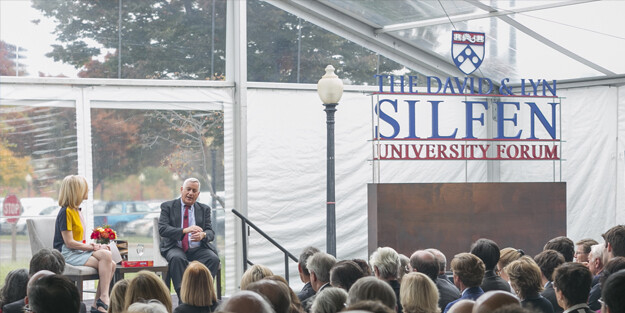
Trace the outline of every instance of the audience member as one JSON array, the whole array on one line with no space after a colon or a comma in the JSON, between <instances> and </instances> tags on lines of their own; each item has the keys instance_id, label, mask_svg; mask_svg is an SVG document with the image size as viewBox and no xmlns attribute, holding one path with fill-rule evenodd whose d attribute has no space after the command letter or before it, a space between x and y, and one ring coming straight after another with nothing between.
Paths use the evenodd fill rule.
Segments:
<instances>
[{"instance_id":1,"label":"audience member","mask_svg":"<svg viewBox=\"0 0 625 313\"><path fill-rule=\"evenodd\" d=\"M217 312L246 313L275 313L268 301L261 294L247 290L243 290L236 293L221 303L217 308Z\"/></svg>"},{"instance_id":2,"label":"audience member","mask_svg":"<svg viewBox=\"0 0 625 313\"><path fill-rule=\"evenodd\" d=\"M513 305L520 306L519 300L513 295L509 292L497 290L495 291L490 291L485 293L479 298L475 302L472 313L491 313L495 310L501 307L509 305Z\"/></svg>"},{"instance_id":3,"label":"audience member","mask_svg":"<svg viewBox=\"0 0 625 313\"><path fill-rule=\"evenodd\" d=\"M603 307L601 311L603 313L625 313L625 297L623 297L623 292L625 289L625 270L620 270L609 277L605 282L603 286L602 296L603 300Z\"/></svg>"},{"instance_id":4,"label":"audience member","mask_svg":"<svg viewBox=\"0 0 625 313\"><path fill-rule=\"evenodd\" d=\"M623 269L625 269L625 257L615 257L607 263L604 267L600 280L600 284L604 284L609 277L610 276L614 273L615 273Z\"/></svg>"},{"instance_id":5,"label":"audience member","mask_svg":"<svg viewBox=\"0 0 625 313\"><path fill-rule=\"evenodd\" d=\"M439 269L438 276L436 280L436 285L438 289L439 293L439 307L442 309L446 307L449 303L460 298L461 296L460 292L456 286L448 279L445 272L446 268L446 258L444 254L440 251L436 249L428 249L425 251L431 252L436 258L439 264Z\"/></svg>"},{"instance_id":6,"label":"audience member","mask_svg":"<svg viewBox=\"0 0 625 313\"><path fill-rule=\"evenodd\" d=\"M411 271L425 274L428 277L434 282L435 282L438 276L439 270L439 263L434 254L425 250L418 250L413 253L410 258L410 265Z\"/></svg>"},{"instance_id":7,"label":"audience member","mask_svg":"<svg viewBox=\"0 0 625 313\"><path fill-rule=\"evenodd\" d=\"M152 300L153 299L157 300L164 305L169 313L172 313L172 304L170 291L161 279L153 272L143 270L138 272L137 276L131 279L126 291L124 307L128 309L130 305L136 302Z\"/></svg>"},{"instance_id":8,"label":"audience member","mask_svg":"<svg viewBox=\"0 0 625 313\"><path fill-rule=\"evenodd\" d=\"M549 300L548 300L539 294L543 289L540 269L534 260L528 256L523 256L518 260L514 261L506 266L504 270L509 278L512 288L520 299L521 301L521 306L542 313L553 313L553 307Z\"/></svg>"},{"instance_id":9,"label":"audience member","mask_svg":"<svg viewBox=\"0 0 625 313\"><path fill-rule=\"evenodd\" d=\"M381 303L396 312L396 304L397 302L395 293L389 284L379 279L370 276L368 277L364 277L360 279L353 284L348 293L348 304L350 307L354 304L360 301L367 300L379 301Z\"/></svg>"},{"instance_id":10,"label":"audience member","mask_svg":"<svg viewBox=\"0 0 625 313\"><path fill-rule=\"evenodd\" d=\"M328 287L323 290L316 296L311 308L311 313L335 313L344 310L348 295L344 288Z\"/></svg>"},{"instance_id":11,"label":"audience member","mask_svg":"<svg viewBox=\"0 0 625 313\"><path fill-rule=\"evenodd\" d=\"M587 303L591 286L592 276L588 268L580 263L575 263L567 262L558 267L553 274L553 283L559 305L564 309L564 313L574 312L579 313L583 312L588 313L595 313L588 307Z\"/></svg>"},{"instance_id":12,"label":"audience member","mask_svg":"<svg viewBox=\"0 0 625 313\"><path fill-rule=\"evenodd\" d=\"M106 312L110 301L109 290L110 285L116 265L112 258L112 254L108 245L103 245L96 243L85 243L85 233L82 221L83 218L80 206L85 199L86 201L88 194L88 185L86 180L83 176L75 175L70 175L65 177L61 183L60 187L58 204L61 208L58 213L56 218L53 237L53 247L63 255L66 263L76 266L85 266L95 268L98 272L99 279L92 307L101 312Z\"/></svg>"},{"instance_id":13,"label":"audience member","mask_svg":"<svg viewBox=\"0 0 625 313\"><path fill-rule=\"evenodd\" d=\"M307 259L315 253L321 251L315 247L310 246L305 248L304 248L299 257L298 264L298 270L300 278L304 285L301 290L297 295L300 301L301 302L305 300L315 294L310 283L310 273L307 266Z\"/></svg>"},{"instance_id":14,"label":"audience member","mask_svg":"<svg viewBox=\"0 0 625 313\"><path fill-rule=\"evenodd\" d=\"M589 260L589 254L591 251L591 247L598 244L599 243L595 240L590 238L586 238L586 239L579 240L579 241L575 243L574 261L580 263L587 263Z\"/></svg>"},{"instance_id":15,"label":"audience member","mask_svg":"<svg viewBox=\"0 0 625 313\"><path fill-rule=\"evenodd\" d=\"M450 302L443 311L446 312L460 299L465 299L476 300L484 293L480 286L484 277L485 267L481 259L474 255L469 253L460 253L455 256L451 263L451 266L453 274L454 283L461 292L461 297L457 300Z\"/></svg>"},{"instance_id":16,"label":"audience member","mask_svg":"<svg viewBox=\"0 0 625 313\"><path fill-rule=\"evenodd\" d=\"M510 286L508 283L495 273L495 269L500 258L500 250L498 245L492 240L484 238L482 238L473 243L470 252L471 253L477 256L484 262L485 268L485 272L481 287L484 292L492 290L501 290L510 292Z\"/></svg>"},{"instance_id":17,"label":"audience member","mask_svg":"<svg viewBox=\"0 0 625 313\"><path fill-rule=\"evenodd\" d=\"M615 257L620 256L625 257L625 225L618 225L613 227L601 236L605 239L606 258L607 257L606 263Z\"/></svg>"},{"instance_id":18,"label":"audience member","mask_svg":"<svg viewBox=\"0 0 625 313\"><path fill-rule=\"evenodd\" d=\"M204 264L197 261L191 261L187 267L182 277L180 293L182 303L175 308L174 313L205 313L212 312L217 305L217 297L214 287L212 275L209 270Z\"/></svg>"},{"instance_id":19,"label":"audience member","mask_svg":"<svg viewBox=\"0 0 625 313\"><path fill-rule=\"evenodd\" d=\"M291 303L290 298L289 287L281 282L267 279L263 279L252 283L248 285L246 290L254 291L264 296L269 302L273 308L276 313L289 313Z\"/></svg>"},{"instance_id":20,"label":"audience member","mask_svg":"<svg viewBox=\"0 0 625 313\"><path fill-rule=\"evenodd\" d=\"M541 281L544 289L541 295L551 302L554 312L555 313L562 313L563 308L559 306L556 296L552 281L553 273L557 267L565 263L564 257L558 252L554 250L544 250L533 258L541 270Z\"/></svg>"},{"instance_id":21,"label":"audience member","mask_svg":"<svg viewBox=\"0 0 625 313\"><path fill-rule=\"evenodd\" d=\"M272 275L264 278L264 279L276 281L281 282L288 287L288 289L290 296L290 303L291 303L289 312L293 313L301 313L303 312L303 308L301 303L297 295L290 287L289 284L284 277L277 275Z\"/></svg>"},{"instance_id":22,"label":"audience member","mask_svg":"<svg viewBox=\"0 0 625 313\"><path fill-rule=\"evenodd\" d=\"M497 264L497 272L503 280L508 281L509 279L503 270L508 264L516 260L525 255L524 250L508 247L500 250L500 258Z\"/></svg>"},{"instance_id":23,"label":"audience member","mask_svg":"<svg viewBox=\"0 0 625 313\"><path fill-rule=\"evenodd\" d=\"M125 297L129 283L129 279L123 279L117 282L116 282L111 291L111 301L110 301L108 313L124 313Z\"/></svg>"},{"instance_id":24,"label":"audience member","mask_svg":"<svg viewBox=\"0 0 625 313\"><path fill-rule=\"evenodd\" d=\"M364 276L372 276L373 274L371 271L371 269L367 261L363 259L352 259L352 261L356 263L360 267L363 272Z\"/></svg>"},{"instance_id":25,"label":"audience member","mask_svg":"<svg viewBox=\"0 0 625 313\"><path fill-rule=\"evenodd\" d=\"M463 299L463 300L458 301L449 311L449 313L472 313L473 308L475 304L474 300Z\"/></svg>"},{"instance_id":26,"label":"audience member","mask_svg":"<svg viewBox=\"0 0 625 313\"><path fill-rule=\"evenodd\" d=\"M367 300L363 300L349 305L343 312L348 313L346 312L359 313L395 313L395 310L392 309L383 304L379 301Z\"/></svg>"},{"instance_id":27,"label":"audience member","mask_svg":"<svg viewBox=\"0 0 625 313\"><path fill-rule=\"evenodd\" d=\"M157 300L153 299L146 302L137 302L130 305L125 313L167 313L168 311L164 304L163 304Z\"/></svg>"},{"instance_id":28,"label":"audience member","mask_svg":"<svg viewBox=\"0 0 625 313\"><path fill-rule=\"evenodd\" d=\"M587 265L593 277L590 294L588 301L589 308L594 311L600 310L601 306L599 300L601 297L601 285L599 282L603 268L603 260L604 244L596 244L591 247L591 252L587 255L588 259Z\"/></svg>"},{"instance_id":29,"label":"audience member","mask_svg":"<svg viewBox=\"0 0 625 313\"><path fill-rule=\"evenodd\" d=\"M309 257L307 264L310 274L310 280L313 290L317 293L327 287L330 287L330 270L336 263L336 259L331 255L324 252L318 252ZM302 305L306 312L310 312L310 310L314 301L315 294L304 301Z\"/></svg>"},{"instance_id":30,"label":"audience member","mask_svg":"<svg viewBox=\"0 0 625 313\"><path fill-rule=\"evenodd\" d=\"M397 312L402 313L401 303L399 301L400 283L397 279L400 266L400 261L398 253L393 249L389 247L380 247L374 252L373 252L370 258L370 264L373 270L375 277L388 283L392 288L395 294L397 302Z\"/></svg>"},{"instance_id":31,"label":"audience member","mask_svg":"<svg viewBox=\"0 0 625 313\"><path fill-rule=\"evenodd\" d=\"M498 308L492 311L492 313L536 313L520 306L517 304L511 304L509 305L505 305Z\"/></svg>"},{"instance_id":32,"label":"audience member","mask_svg":"<svg viewBox=\"0 0 625 313\"><path fill-rule=\"evenodd\" d=\"M0 310L5 305L25 298L26 294L29 277L28 273L26 269L16 269L9 272L5 278L4 286L0 290Z\"/></svg>"},{"instance_id":33,"label":"audience member","mask_svg":"<svg viewBox=\"0 0 625 313\"><path fill-rule=\"evenodd\" d=\"M572 240L567 237L563 236L558 236L548 241L545 245L543 250L554 250L559 252L565 257L565 262L573 262L574 255L575 251L575 246Z\"/></svg>"},{"instance_id":34,"label":"audience member","mask_svg":"<svg viewBox=\"0 0 625 313\"><path fill-rule=\"evenodd\" d=\"M398 271L398 275L397 279L400 283L401 281L403 276L411 271L409 266L410 260L408 257L402 254L399 254L400 263L400 267Z\"/></svg>"},{"instance_id":35,"label":"audience member","mask_svg":"<svg viewBox=\"0 0 625 313\"><path fill-rule=\"evenodd\" d=\"M360 267L354 262L350 260L343 260L338 262L334 265L330 271L330 284L331 286L344 289L345 291L349 291L354 282L363 277L364 275Z\"/></svg>"},{"instance_id":36,"label":"audience member","mask_svg":"<svg viewBox=\"0 0 625 313\"><path fill-rule=\"evenodd\" d=\"M440 309L438 306L439 295L436 286L431 278L422 273L414 272L404 276L400 290L400 302L405 313L440 313ZM426 253L431 254L431 253L423 251Z\"/></svg>"},{"instance_id":37,"label":"audience member","mask_svg":"<svg viewBox=\"0 0 625 313\"><path fill-rule=\"evenodd\" d=\"M59 251L53 249L43 248L34 254L31 259L29 265L29 274L32 280L33 275L41 271L48 271L54 274L62 274L65 266L65 260ZM3 313L22 313L22 309L25 304L25 299L23 298L7 304L1 307ZM86 307L82 305L80 310L86 311Z\"/></svg>"},{"instance_id":38,"label":"audience member","mask_svg":"<svg viewBox=\"0 0 625 313\"><path fill-rule=\"evenodd\" d=\"M42 277L28 287L27 304L30 312L41 313L78 313L80 310L80 298L77 288L74 283L62 275L55 274Z\"/></svg>"},{"instance_id":39,"label":"audience member","mask_svg":"<svg viewBox=\"0 0 625 313\"><path fill-rule=\"evenodd\" d=\"M246 290L248 285L254 282L259 281L264 278L268 276L274 275L272 271L268 267L258 264L256 264L246 270L242 276L240 284L240 290Z\"/></svg>"}]
</instances>

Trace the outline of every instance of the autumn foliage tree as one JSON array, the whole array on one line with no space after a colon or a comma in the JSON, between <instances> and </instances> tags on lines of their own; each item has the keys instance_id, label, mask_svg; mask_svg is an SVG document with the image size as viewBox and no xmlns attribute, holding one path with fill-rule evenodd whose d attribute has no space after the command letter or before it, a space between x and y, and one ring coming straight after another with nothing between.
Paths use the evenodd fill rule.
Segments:
<instances>
[{"instance_id":1,"label":"autumn foliage tree","mask_svg":"<svg viewBox=\"0 0 625 313\"><path fill-rule=\"evenodd\" d=\"M18 48L14 45L5 42L0 40L0 76L16 76L16 64L15 60L17 57ZM28 74L24 69L20 68L18 76L23 76ZM20 47L19 51L25 52L26 50Z\"/></svg>"}]
</instances>

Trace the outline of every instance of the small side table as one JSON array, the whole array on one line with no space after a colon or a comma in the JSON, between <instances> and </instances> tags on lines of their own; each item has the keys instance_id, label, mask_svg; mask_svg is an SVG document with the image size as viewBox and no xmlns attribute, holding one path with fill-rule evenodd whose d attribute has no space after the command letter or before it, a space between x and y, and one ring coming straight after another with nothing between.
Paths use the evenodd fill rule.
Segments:
<instances>
[{"instance_id":1,"label":"small side table","mask_svg":"<svg viewBox=\"0 0 625 313\"><path fill-rule=\"evenodd\" d=\"M143 270L150 271L160 275L166 285L167 285L166 277L168 270L168 265L154 266L132 267L122 267L119 263L116 268L115 272L113 276L113 282L112 286L120 280L124 279L126 273L136 273Z\"/></svg>"}]
</instances>

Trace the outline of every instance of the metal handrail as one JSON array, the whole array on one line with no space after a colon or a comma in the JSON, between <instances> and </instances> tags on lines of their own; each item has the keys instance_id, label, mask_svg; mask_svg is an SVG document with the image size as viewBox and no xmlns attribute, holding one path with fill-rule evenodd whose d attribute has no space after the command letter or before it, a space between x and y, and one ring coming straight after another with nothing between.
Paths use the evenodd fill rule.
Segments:
<instances>
[{"instance_id":1,"label":"metal handrail","mask_svg":"<svg viewBox=\"0 0 625 313\"><path fill-rule=\"evenodd\" d=\"M288 262L289 258L298 263L298 258L297 258L264 232L246 217L236 210L232 208L232 212L241 219L242 231L243 258L244 272L247 268L247 264L253 265L253 263L248 260L247 255L247 237L250 233L246 234L246 226L252 227L255 230L262 236L284 253L285 274L285 278L289 283L289 271Z\"/></svg>"}]
</instances>

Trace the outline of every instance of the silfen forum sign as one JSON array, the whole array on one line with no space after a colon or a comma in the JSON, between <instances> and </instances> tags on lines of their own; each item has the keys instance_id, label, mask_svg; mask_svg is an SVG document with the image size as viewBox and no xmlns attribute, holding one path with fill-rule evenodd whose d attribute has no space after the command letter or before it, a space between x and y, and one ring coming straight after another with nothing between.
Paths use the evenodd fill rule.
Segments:
<instances>
[{"instance_id":1,"label":"silfen forum sign","mask_svg":"<svg viewBox=\"0 0 625 313\"><path fill-rule=\"evenodd\" d=\"M441 78L428 75L422 91L417 90L418 76L375 75L380 89L374 93L378 98L374 105L374 117L373 138L377 143L374 155L375 160L559 160L561 156L560 140L558 136L558 116L560 103L556 88L556 80L549 81L542 79L520 79L518 90L510 87L510 78L501 79L498 88L494 87L493 80L488 78L454 77ZM455 65L468 76L478 69L484 59L486 34L464 31L452 31L452 55Z\"/></svg>"}]
</instances>

